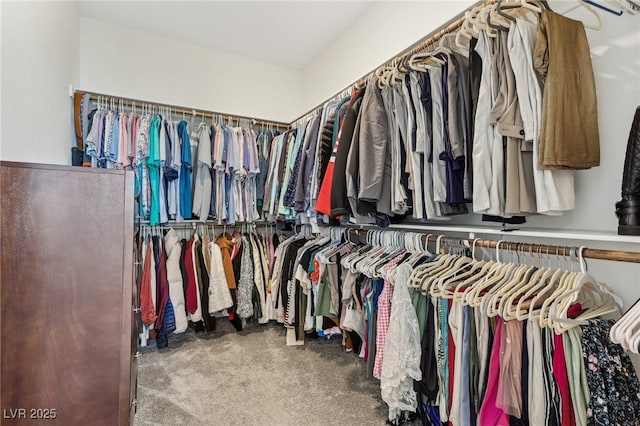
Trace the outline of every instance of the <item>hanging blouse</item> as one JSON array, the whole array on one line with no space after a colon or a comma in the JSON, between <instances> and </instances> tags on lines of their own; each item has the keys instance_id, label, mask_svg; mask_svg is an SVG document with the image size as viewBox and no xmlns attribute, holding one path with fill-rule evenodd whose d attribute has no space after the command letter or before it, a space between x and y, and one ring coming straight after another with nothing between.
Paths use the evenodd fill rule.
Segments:
<instances>
[{"instance_id":1,"label":"hanging blouse","mask_svg":"<svg viewBox=\"0 0 640 426\"><path fill-rule=\"evenodd\" d=\"M421 354L420 347L420 335L417 315L413 307L406 282L407 275L398 273L395 277L391 305L390 321L386 336L386 341L384 347L384 356L380 379L382 399L389 405L389 420L396 420L400 415L402 411L415 411L417 407L417 397L413 384L414 380L421 380L422 374L420 367Z\"/></svg>"}]
</instances>

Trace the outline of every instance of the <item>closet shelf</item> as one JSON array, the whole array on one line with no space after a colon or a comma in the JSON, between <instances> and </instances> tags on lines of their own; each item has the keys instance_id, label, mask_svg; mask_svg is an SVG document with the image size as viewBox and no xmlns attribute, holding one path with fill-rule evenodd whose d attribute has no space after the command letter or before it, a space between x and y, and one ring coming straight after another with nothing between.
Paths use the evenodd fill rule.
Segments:
<instances>
[{"instance_id":1,"label":"closet shelf","mask_svg":"<svg viewBox=\"0 0 640 426\"><path fill-rule=\"evenodd\" d=\"M622 236L610 231L597 231L575 230L564 229L558 230L554 230L535 228L525 228L514 230L477 226L466 226L462 225L458 226L434 225L410 224L392 224L387 229L426 231L440 232L444 233L448 232L463 233L469 234L470 239L474 234L489 235L499 235L507 237L511 236L554 239L609 242L631 244L640 244L640 236ZM348 225L352 227L361 227L364 229L373 229L378 227L366 225Z\"/></svg>"}]
</instances>

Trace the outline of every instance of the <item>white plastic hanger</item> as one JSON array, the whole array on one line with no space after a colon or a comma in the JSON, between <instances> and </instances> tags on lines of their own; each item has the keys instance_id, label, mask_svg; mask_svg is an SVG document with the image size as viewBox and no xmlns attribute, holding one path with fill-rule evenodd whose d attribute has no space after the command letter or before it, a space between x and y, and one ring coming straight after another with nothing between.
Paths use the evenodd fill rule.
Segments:
<instances>
[{"instance_id":1,"label":"white plastic hanger","mask_svg":"<svg viewBox=\"0 0 640 426\"><path fill-rule=\"evenodd\" d=\"M579 259L581 267L581 271L573 281L570 290L566 292L554 302L550 312L550 321L546 321L559 333L573 327L586 324L588 319L597 317L616 312L620 312L622 304L621 299L617 296L606 286L598 281L586 272L586 265L582 253L585 247L581 247L579 251ZM574 319L568 318L567 313L568 308L575 303L580 303L585 310ZM631 335L624 333L628 341Z\"/></svg>"},{"instance_id":2,"label":"white plastic hanger","mask_svg":"<svg viewBox=\"0 0 640 426\"><path fill-rule=\"evenodd\" d=\"M635 349L629 347L628 342L624 341L624 336L627 329L631 327L636 327L640 326L640 298L612 327L610 331L610 338L612 342L622 345L624 349ZM636 344L635 350L638 349Z\"/></svg>"},{"instance_id":3,"label":"white plastic hanger","mask_svg":"<svg viewBox=\"0 0 640 426\"><path fill-rule=\"evenodd\" d=\"M598 12L589 4L583 0L577 0L580 5L585 9L592 15L593 15L596 21L595 23L587 23L583 22L584 27L587 28L600 31L602 24L601 18Z\"/></svg>"}]
</instances>

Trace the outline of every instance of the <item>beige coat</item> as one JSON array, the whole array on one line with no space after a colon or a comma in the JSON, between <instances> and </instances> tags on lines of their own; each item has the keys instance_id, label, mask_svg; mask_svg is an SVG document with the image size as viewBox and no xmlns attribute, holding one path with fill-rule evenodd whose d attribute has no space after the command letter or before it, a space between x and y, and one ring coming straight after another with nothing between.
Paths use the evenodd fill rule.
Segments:
<instances>
[{"instance_id":1,"label":"beige coat","mask_svg":"<svg viewBox=\"0 0 640 426\"><path fill-rule=\"evenodd\" d=\"M587 169L599 165L600 161L599 139L595 84L589 48L583 24L550 11L543 10L538 27L538 35L534 55L534 65L544 84L541 131L538 162L541 169Z\"/></svg>"}]
</instances>

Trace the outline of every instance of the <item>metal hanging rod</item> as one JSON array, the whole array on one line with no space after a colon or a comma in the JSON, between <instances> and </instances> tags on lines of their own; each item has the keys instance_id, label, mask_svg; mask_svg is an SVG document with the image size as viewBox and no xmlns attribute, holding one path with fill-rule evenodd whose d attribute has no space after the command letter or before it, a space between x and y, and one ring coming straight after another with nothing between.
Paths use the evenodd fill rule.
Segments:
<instances>
[{"instance_id":1,"label":"metal hanging rod","mask_svg":"<svg viewBox=\"0 0 640 426\"><path fill-rule=\"evenodd\" d=\"M260 227L264 227L275 226L275 223L269 222L238 222L232 225L228 224L219 224L216 222L188 221L180 222L173 222L157 225L150 225L148 221L140 221L140 226L148 228L167 229L192 229L197 227L220 228L226 227L227 228L234 228L251 226Z\"/></svg>"},{"instance_id":2,"label":"metal hanging rod","mask_svg":"<svg viewBox=\"0 0 640 426\"><path fill-rule=\"evenodd\" d=\"M81 91L79 90L75 93L89 94L91 100L97 100L101 97L108 101L114 101L119 104L123 104L127 107L131 107L135 104L136 107L142 107L145 105L151 105L163 108L167 108L172 112L196 117L219 118L226 120L230 119L239 122L244 120L248 121L253 125L268 126L286 130L290 129L290 125L287 123L261 119L244 116L208 111L197 109L191 109L181 106L152 102L129 98L98 93Z\"/></svg>"},{"instance_id":3,"label":"metal hanging rod","mask_svg":"<svg viewBox=\"0 0 640 426\"><path fill-rule=\"evenodd\" d=\"M445 237L444 241L461 241L470 244L475 244L476 247L495 248L500 244L500 250L542 253L544 254L566 256L576 250L576 247L549 245L545 244L523 243L511 241L504 241L480 239ZM634 263L640 263L640 252L584 248L582 254L583 258ZM396 231L375 229L347 228L347 234L355 233L356 236L365 235L371 231L394 232L405 232L403 231ZM438 235L430 234L418 230L408 232L422 234L430 242L437 242Z\"/></svg>"}]
</instances>

